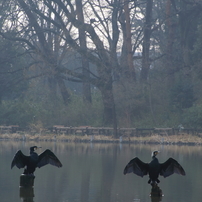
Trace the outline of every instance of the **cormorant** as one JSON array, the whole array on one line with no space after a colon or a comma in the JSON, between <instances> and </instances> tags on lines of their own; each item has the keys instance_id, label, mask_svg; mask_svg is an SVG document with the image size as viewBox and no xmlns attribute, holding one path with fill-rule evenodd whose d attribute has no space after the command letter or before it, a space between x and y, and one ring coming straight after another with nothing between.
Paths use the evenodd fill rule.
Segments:
<instances>
[{"instance_id":1,"label":"cormorant","mask_svg":"<svg viewBox=\"0 0 202 202\"><path fill-rule=\"evenodd\" d=\"M157 160L156 156L159 152L160 151L156 151L152 152L152 161L149 163L145 163L141 161L138 157L136 157L129 162L126 166L124 170L124 175L132 172L137 175L142 177L145 175L149 174L149 179L148 183L152 185L153 185L160 182L158 178L159 176L160 175L164 177L164 178L169 176L175 173L182 175L185 175L185 172L181 165L174 159L173 158L169 158L166 162L162 163L159 163L158 158Z\"/></svg>"},{"instance_id":2,"label":"cormorant","mask_svg":"<svg viewBox=\"0 0 202 202\"><path fill-rule=\"evenodd\" d=\"M58 167L62 167L62 165L58 158L57 158L53 152L48 149L47 149L42 153L39 156L35 151L36 149L41 147L33 146L31 147L30 148L30 156L27 156L22 153L21 150L17 151L17 152L15 155L11 164L11 169L15 166L16 166L20 169L25 167L23 174L34 174L35 170L37 167L39 168L48 164L50 164Z\"/></svg>"}]
</instances>

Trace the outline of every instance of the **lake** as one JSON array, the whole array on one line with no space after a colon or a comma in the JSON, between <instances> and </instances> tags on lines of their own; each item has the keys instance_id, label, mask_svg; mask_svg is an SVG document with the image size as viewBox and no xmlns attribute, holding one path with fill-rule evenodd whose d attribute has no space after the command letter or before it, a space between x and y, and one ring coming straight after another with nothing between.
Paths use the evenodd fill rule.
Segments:
<instances>
[{"instance_id":1,"label":"lake","mask_svg":"<svg viewBox=\"0 0 202 202\"><path fill-rule=\"evenodd\" d=\"M202 186L202 177L201 173L202 167L202 146L196 146L147 145L123 144L74 143L52 142L28 142L0 141L0 200L2 202L34 201L37 202L152 202L156 202L160 201L167 202L182 202L202 201L202 196L201 190ZM140 177L133 174L123 175L123 170L125 166L133 157L137 156L143 161L148 163L151 159L151 152L155 150L161 150L157 157L161 163L172 157L182 165L186 172L186 176L174 174L167 178L159 177L160 181L159 186L164 195L162 198L156 197L154 198L150 197L151 187L147 182L149 176ZM23 192L19 186L20 182L20 176L23 172L23 169L19 169L15 166L11 171L11 162L16 151L20 149L24 154L29 155L29 147L35 145L42 146L42 149L38 149L38 154L47 148L53 151L63 164L63 168L59 168L49 165L36 170L35 174L34 187L31 189Z\"/></svg>"}]
</instances>

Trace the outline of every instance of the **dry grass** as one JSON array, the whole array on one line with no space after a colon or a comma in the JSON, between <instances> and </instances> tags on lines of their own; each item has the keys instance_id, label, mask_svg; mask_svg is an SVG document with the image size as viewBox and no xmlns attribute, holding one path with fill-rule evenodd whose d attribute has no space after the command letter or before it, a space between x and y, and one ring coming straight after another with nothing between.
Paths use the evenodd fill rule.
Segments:
<instances>
[{"instance_id":1,"label":"dry grass","mask_svg":"<svg viewBox=\"0 0 202 202\"><path fill-rule=\"evenodd\" d=\"M193 135L180 133L176 135L171 135L163 134L165 135L152 134L147 136L135 137L124 136L120 138L116 138L111 136L99 135L78 135L52 134L33 134L33 135L25 133L16 133L12 134L6 133L4 134L0 134L0 138L1 140L30 141L43 141L72 142L113 142L120 142L125 143L129 142L134 143L155 144L185 144L202 145L202 134Z\"/></svg>"},{"instance_id":2,"label":"dry grass","mask_svg":"<svg viewBox=\"0 0 202 202\"><path fill-rule=\"evenodd\" d=\"M176 135L164 135L152 134L151 136L139 137L134 137L130 138L130 141L133 142L152 143L157 144L191 144L202 145L202 136L201 134L197 135L183 134L181 133L180 135L180 133Z\"/></svg>"}]
</instances>

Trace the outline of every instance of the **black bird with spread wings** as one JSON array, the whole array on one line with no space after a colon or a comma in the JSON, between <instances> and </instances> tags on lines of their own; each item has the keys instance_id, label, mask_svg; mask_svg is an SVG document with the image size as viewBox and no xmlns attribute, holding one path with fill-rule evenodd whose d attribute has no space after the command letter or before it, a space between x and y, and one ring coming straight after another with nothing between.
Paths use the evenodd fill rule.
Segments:
<instances>
[{"instance_id":1,"label":"black bird with spread wings","mask_svg":"<svg viewBox=\"0 0 202 202\"><path fill-rule=\"evenodd\" d=\"M11 169L15 166L19 168L23 168L25 167L23 174L34 174L35 170L37 167L39 168L48 164L50 164L58 167L62 167L62 165L58 158L57 158L53 152L48 149L47 149L42 153L39 155L34 151L38 148L40 148L36 146L32 146L31 148L30 146L30 156L27 156L23 154L21 150L17 151L17 152L15 155L11 164Z\"/></svg>"},{"instance_id":2,"label":"black bird with spread wings","mask_svg":"<svg viewBox=\"0 0 202 202\"><path fill-rule=\"evenodd\" d=\"M181 165L174 159L173 158L169 158L166 162L162 163L159 163L158 158L157 160L156 156L159 152L158 151L154 151L153 153L152 151L152 161L149 163L145 163L141 161L138 157L136 157L129 162L126 166L124 170L124 175L132 172L137 175L142 177L145 175L149 174L149 179L148 183L152 185L160 182L158 178L159 176L160 175L164 177L164 178L169 176L175 173L182 175L185 175L185 172Z\"/></svg>"}]
</instances>

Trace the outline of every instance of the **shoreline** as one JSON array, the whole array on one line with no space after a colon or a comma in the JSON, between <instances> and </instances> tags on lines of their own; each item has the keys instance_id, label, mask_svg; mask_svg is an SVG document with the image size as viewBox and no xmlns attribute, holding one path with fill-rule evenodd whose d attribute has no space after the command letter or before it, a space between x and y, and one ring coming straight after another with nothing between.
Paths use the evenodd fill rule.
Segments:
<instances>
[{"instance_id":1,"label":"shoreline","mask_svg":"<svg viewBox=\"0 0 202 202\"><path fill-rule=\"evenodd\" d=\"M145 136L121 136L118 138L112 137L114 136L98 135L80 135L50 134L30 134L26 133L22 134L16 133L7 133L3 134L0 134L0 141L37 141L64 142L85 143L121 143L126 144L124 143L131 144L150 144L171 145L181 145L198 146L202 145L202 134L194 135L186 134L182 133L175 135L165 135L153 134Z\"/></svg>"}]
</instances>

